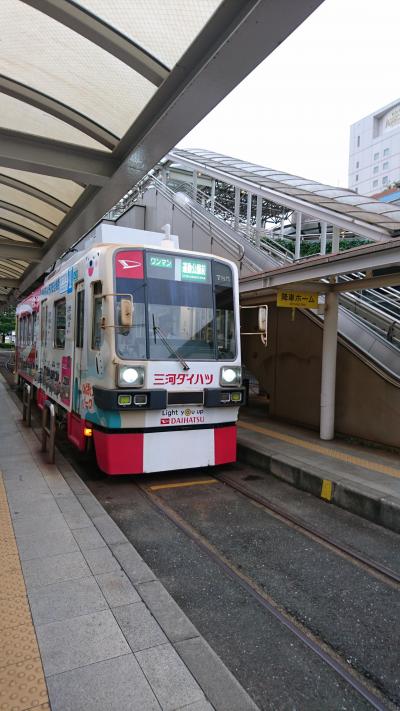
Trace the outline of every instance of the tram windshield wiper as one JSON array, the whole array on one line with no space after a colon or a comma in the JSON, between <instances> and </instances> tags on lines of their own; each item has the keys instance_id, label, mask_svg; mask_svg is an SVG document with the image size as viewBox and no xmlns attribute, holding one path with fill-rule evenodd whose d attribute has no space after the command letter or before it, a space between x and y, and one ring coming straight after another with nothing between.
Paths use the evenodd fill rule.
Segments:
<instances>
[{"instance_id":1,"label":"tram windshield wiper","mask_svg":"<svg viewBox=\"0 0 400 711\"><path fill-rule=\"evenodd\" d=\"M171 345L168 340L166 336L161 329L155 322L155 318L153 313L152 317L153 325L154 342L156 343L156 339L157 333L161 340L168 350L170 354L177 358L181 364L184 370L188 370L190 369L187 363Z\"/></svg>"}]
</instances>

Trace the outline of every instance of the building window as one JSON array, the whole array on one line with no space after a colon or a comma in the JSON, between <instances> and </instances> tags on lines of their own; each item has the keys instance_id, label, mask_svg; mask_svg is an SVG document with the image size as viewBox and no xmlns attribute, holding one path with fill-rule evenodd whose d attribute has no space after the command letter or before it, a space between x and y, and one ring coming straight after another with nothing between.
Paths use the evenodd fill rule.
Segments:
<instances>
[{"instance_id":1,"label":"building window","mask_svg":"<svg viewBox=\"0 0 400 711\"><path fill-rule=\"evenodd\" d=\"M359 176L357 173L355 177L356 182L358 182L359 178Z\"/></svg>"},{"instance_id":2,"label":"building window","mask_svg":"<svg viewBox=\"0 0 400 711\"><path fill-rule=\"evenodd\" d=\"M377 187L378 185L378 180L374 180L373 183L373 187Z\"/></svg>"},{"instance_id":3,"label":"building window","mask_svg":"<svg viewBox=\"0 0 400 711\"><path fill-rule=\"evenodd\" d=\"M359 167L359 161L357 161L356 164L356 169L360 168Z\"/></svg>"},{"instance_id":4,"label":"building window","mask_svg":"<svg viewBox=\"0 0 400 711\"><path fill-rule=\"evenodd\" d=\"M389 155L389 148L385 148L383 152L383 156L385 157Z\"/></svg>"},{"instance_id":5,"label":"building window","mask_svg":"<svg viewBox=\"0 0 400 711\"><path fill-rule=\"evenodd\" d=\"M389 163L390 162L386 161L383 164L383 170L387 170L389 167Z\"/></svg>"},{"instance_id":6,"label":"building window","mask_svg":"<svg viewBox=\"0 0 400 711\"><path fill-rule=\"evenodd\" d=\"M376 165L375 167L374 165L373 172L374 175L378 173L379 169L379 166Z\"/></svg>"},{"instance_id":7,"label":"building window","mask_svg":"<svg viewBox=\"0 0 400 711\"><path fill-rule=\"evenodd\" d=\"M357 139L357 147L360 147L360 137L358 134Z\"/></svg>"},{"instance_id":8,"label":"building window","mask_svg":"<svg viewBox=\"0 0 400 711\"><path fill-rule=\"evenodd\" d=\"M54 344L55 348L65 348L65 340L66 318L66 303L65 298L55 303L55 327Z\"/></svg>"},{"instance_id":9,"label":"building window","mask_svg":"<svg viewBox=\"0 0 400 711\"><path fill-rule=\"evenodd\" d=\"M378 152L374 153L374 155L373 160L375 161L379 159L379 152Z\"/></svg>"},{"instance_id":10,"label":"building window","mask_svg":"<svg viewBox=\"0 0 400 711\"><path fill-rule=\"evenodd\" d=\"M382 183L383 185L387 185L388 183L388 176L384 176L382 179Z\"/></svg>"}]
</instances>

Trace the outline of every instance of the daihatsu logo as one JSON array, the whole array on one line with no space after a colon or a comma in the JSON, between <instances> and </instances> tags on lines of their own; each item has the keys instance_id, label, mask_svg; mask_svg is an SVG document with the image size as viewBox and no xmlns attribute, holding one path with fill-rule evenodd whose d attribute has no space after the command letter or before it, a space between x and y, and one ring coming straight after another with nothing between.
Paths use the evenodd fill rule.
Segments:
<instances>
[{"instance_id":1,"label":"daihatsu logo","mask_svg":"<svg viewBox=\"0 0 400 711\"><path fill-rule=\"evenodd\" d=\"M143 265L139 262L131 260L119 259L118 261L122 266L124 270L132 269L140 267Z\"/></svg>"}]
</instances>

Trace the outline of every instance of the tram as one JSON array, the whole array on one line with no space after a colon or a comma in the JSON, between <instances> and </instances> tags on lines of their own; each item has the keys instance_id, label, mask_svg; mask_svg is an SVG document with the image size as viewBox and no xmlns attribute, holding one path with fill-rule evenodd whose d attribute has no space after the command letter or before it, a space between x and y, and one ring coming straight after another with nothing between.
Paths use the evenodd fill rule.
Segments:
<instances>
[{"instance_id":1,"label":"tram","mask_svg":"<svg viewBox=\"0 0 400 711\"><path fill-rule=\"evenodd\" d=\"M236 265L222 258L179 249L178 238L174 235L144 231L100 223L78 247L63 258L46 278L43 285L24 299L17 307L17 372L20 380L29 384L41 409L48 399L55 405L58 418L65 420L68 439L82 452L92 445L100 469L108 475L136 474L223 464L236 460L236 419L245 394L241 379L238 277Z\"/></svg>"}]
</instances>

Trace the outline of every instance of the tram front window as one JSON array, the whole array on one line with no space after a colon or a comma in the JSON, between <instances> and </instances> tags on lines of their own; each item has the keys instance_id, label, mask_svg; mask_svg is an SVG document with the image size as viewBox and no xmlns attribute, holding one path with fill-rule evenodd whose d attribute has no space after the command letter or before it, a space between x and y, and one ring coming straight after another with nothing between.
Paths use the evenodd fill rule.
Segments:
<instances>
[{"instance_id":1,"label":"tram front window","mask_svg":"<svg viewBox=\"0 0 400 711\"><path fill-rule=\"evenodd\" d=\"M117 353L124 359L176 360L180 357L186 360L228 360L236 357L236 349L232 269L226 264L196 257L178 256L171 254L148 252L145 256L145 268L139 279L117 277L116 284L117 292L116 323L120 324L118 311L123 292L132 294L134 306L133 324L131 328L118 325L116 329Z\"/></svg>"}]
</instances>

